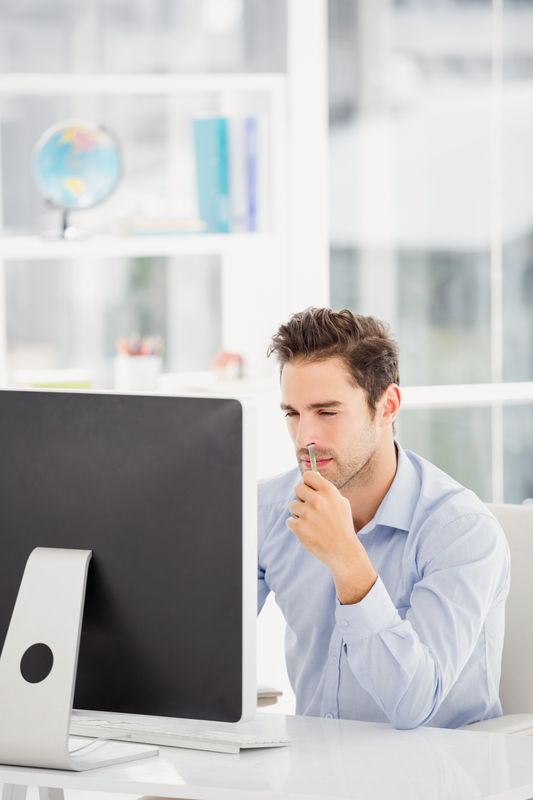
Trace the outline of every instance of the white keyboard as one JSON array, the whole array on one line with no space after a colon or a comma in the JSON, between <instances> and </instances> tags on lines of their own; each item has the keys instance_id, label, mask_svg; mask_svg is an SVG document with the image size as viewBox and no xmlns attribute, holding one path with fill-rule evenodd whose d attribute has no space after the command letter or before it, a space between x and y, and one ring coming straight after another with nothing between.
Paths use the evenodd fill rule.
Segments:
<instances>
[{"instance_id":1,"label":"white keyboard","mask_svg":"<svg viewBox=\"0 0 533 800\"><path fill-rule=\"evenodd\" d=\"M272 739L261 736L230 731L210 730L195 730L177 729L171 726L166 727L163 722L151 723L147 721L122 721L118 724L105 719L72 717L70 728L71 735L144 743L225 753L238 753L243 749L282 747L290 744L288 739Z\"/></svg>"}]
</instances>

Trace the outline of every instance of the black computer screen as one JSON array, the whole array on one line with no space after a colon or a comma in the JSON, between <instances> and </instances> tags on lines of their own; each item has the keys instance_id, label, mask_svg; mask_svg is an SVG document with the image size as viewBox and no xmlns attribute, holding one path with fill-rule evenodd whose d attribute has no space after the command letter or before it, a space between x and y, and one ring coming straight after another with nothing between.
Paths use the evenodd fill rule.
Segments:
<instances>
[{"instance_id":1,"label":"black computer screen","mask_svg":"<svg viewBox=\"0 0 533 800\"><path fill-rule=\"evenodd\" d=\"M232 721L240 719L242 694L242 498L243 484L242 405L233 399L3 390L0 395L0 644L2 647L27 558L34 547L58 547L93 550L89 570L74 703L75 708L191 718Z\"/></svg>"}]
</instances>

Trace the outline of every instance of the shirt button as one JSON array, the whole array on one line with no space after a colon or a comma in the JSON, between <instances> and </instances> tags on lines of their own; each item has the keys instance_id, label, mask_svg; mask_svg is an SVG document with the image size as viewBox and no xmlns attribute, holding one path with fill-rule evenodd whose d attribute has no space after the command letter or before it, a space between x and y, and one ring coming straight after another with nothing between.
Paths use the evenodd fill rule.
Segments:
<instances>
[{"instance_id":1,"label":"shirt button","mask_svg":"<svg viewBox=\"0 0 533 800\"><path fill-rule=\"evenodd\" d=\"M349 621L345 619L342 619L340 622L341 626L344 628L348 627L349 625Z\"/></svg>"},{"instance_id":2,"label":"shirt button","mask_svg":"<svg viewBox=\"0 0 533 800\"><path fill-rule=\"evenodd\" d=\"M338 657L336 655L332 655L331 657L331 661L333 664L337 664L338 662Z\"/></svg>"},{"instance_id":3,"label":"shirt button","mask_svg":"<svg viewBox=\"0 0 533 800\"><path fill-rule=\"evenodd\" d=\"M328 712L323 716L328 719L332 719L334 716L334 714L330 712Z\"/></svg>"}]
</instances>

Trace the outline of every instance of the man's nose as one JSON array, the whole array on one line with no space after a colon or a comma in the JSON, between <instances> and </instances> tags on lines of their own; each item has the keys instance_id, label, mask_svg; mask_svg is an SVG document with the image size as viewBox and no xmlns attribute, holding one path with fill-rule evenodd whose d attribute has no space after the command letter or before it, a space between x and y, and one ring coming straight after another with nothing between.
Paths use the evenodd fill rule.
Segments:
<instances>
[{"instance_id":1,"label":"man's nose","mask_svg":"<svg viewBox=\"0 0 533 800\"><path fill-rule=\"evenodd\" d=\"M296 442L298 448L305 448L309 445L317 442L317 432L312 420L300 417L297 431Z\"/></svg>"}]
</instances>

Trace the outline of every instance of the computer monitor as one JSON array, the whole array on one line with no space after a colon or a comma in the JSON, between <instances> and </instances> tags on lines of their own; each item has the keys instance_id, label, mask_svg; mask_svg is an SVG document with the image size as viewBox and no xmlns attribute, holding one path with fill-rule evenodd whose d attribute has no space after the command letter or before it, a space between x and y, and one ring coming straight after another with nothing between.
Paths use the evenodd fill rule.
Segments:
<instances>
[{"instance_id":1,"label":"computer monitor","mask_svg":"<svg viewBox=\"0 0 533 800\"><path fill-rule=\"evenodd\" d=\"M78 709L234 722L253 717L256 704L255 664L256 568L256 490L252 408L243 400L202 396L170 396L30 390L0 390L0 648L4 641L27 559L35 547L91 550L74 701Z\"/></svg>"}]
</instances>

